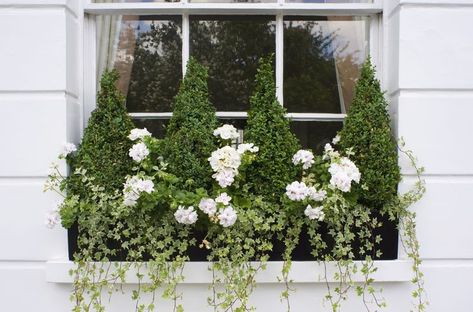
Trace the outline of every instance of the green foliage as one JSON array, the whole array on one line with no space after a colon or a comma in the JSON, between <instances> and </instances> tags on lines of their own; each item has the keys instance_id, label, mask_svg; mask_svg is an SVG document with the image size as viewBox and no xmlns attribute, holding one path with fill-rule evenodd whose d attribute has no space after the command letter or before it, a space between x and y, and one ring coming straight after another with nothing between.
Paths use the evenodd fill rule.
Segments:
<instances>
[{"instance_id":1,"label":"green foliage","mask_svg":"<svg viewBox=\"0 0 473 312\"><path fill-rule=\"evenodd\" d=\"M124 98L120 93L116 86L118 75L116 71L104 72L100 83L101 89L97 98L97 107L92 113L75 157L68 157L72 169L79 167L87 171L89 178L93 179L95 184L104 188L106 192L111 193L122 188L125 176L129 174L133 165L132 160L128 155L128 151L133 144L127 137L134 127L130 118L124 105ZM72 175L68 178L67 185L67 190L70 195L79 195L84 198L88 198L88 190L84 188L81 179L76 175Z\"/></svg>"},{"instance_id":2,"label":"green foliage","mask_svg":"<svg viewBox=\"0 0 473 312\"><path fill-rule=\"evenodd\" d=\"M250 100L250 109L248 113L248 121L245 136L245 140L258 146L260 150L257 157L249 171L247 180L255 194L265 196L269 199L276 199L280 197L287 185L295 179L296 175L296 170L291 161L294 154L300 147L297 139L290 129L289 125L290 121L285 116L286 111L279 103L276 97L276 90L272 65L272 57L268 57L260 60L260 65L256 77L256 85L254 94Z\"/></svg>"},{"instance_id":3,"label":"green foliage","mask_svg":"<svg viewBox=\"0 0 473 312\"><path fill-rule=\"evenodd\" d=\"M369 58L363 66L360 78L356 86L354 99L349 111L343 128L340 134L341 138L340 145L343 149L352 148L354 153L352 159L357 165L361 173L361 187L358 187L361 202L372 207L380 208L395 197L397 192L397 186L400 180L400 170L398 164L397 146L391 134L390 119L387 109L387 103L381 89L379 80L375 76L375 69Z\"/></svg>"},{"instance_id":4,"label":"green foliage","mask_svg":"<svg viewBox=\"0 0 473 312\"><path fill-rule=\"evenodd\" d=\"M173 115L169 123L165 140L165 157L169 164L169 171L179 177L185 182L196 188L210 185L212 173L207 160L212 151L216 149L216 144L212 134L217 125L217 121L214 108L209 101L207 84L208 74L207 69L198 63L195 59L191 58L188 63L186 74L173 104Z\"/></svg>"}]
</instances>

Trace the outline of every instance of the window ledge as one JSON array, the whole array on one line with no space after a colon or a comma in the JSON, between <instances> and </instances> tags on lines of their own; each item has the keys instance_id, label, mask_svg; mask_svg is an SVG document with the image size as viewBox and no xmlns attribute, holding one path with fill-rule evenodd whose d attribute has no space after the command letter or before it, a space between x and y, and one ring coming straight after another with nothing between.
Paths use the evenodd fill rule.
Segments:
<instances>
[{"instance_id":1,"label":"window ledge","mask_svg":"<svg viewBox=\"0 0 473 312\"><path fill-rule=\"evenodd\" d=\"M379 269L372 276L376 282L390 283L393 282L406 282L410 281L412 277L411 266L411 261L405 260L393 260L389 261L375 261L375 266ZM294 283L325 283L325 277L324 264L310 261L306 262L301 262L293 261L289 278ZM69 271L74 268L74 262L66 260L55 260L46 262L46 282L68 284L73 283L73 277L69 276ZM209 269L209 262L186 262L183 273L185 278L182 284L210 284L212 281L212 273ZM267 262L266 270L259 272L256 277L256 282L260 284L271 284L282 283L278 279L281 275L281 270L284 262ZM337 269L335 263L330 262L326 265L328 282L335 282L334 275ZM132 268L127 273L126 284L137 284L136 269ZM364 282L364 277L359 273L352 275L353 282ZM356 261L360 270L362 261ZM139 273L145 273L143 267ZM143 281L146 282L146 277Z\"/></svg>"}]
</instances>

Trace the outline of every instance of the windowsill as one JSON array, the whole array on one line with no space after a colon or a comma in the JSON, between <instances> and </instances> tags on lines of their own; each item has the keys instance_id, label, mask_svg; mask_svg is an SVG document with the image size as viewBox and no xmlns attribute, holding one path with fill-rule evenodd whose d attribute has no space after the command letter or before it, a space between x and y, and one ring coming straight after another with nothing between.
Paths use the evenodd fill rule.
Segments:
<instances>
[{"instance_id":1,"label":"windowsill","mask_svg":"<svg viewBox=\"0 0 473 312\"><path fill-rule=\"evenodd\" d=\"M376 282L388 283L395 282L406 282L410 281L412 277L411 266L411 261L405 260L392 260L388 261L375 261L375 264L378 269L372 276ZM311 262L301 262L293 261L289 278L294 283L325 283L325 275L323 263ZM68 284L73 283L73 277L69 276L69 271L74 268L74 262L67 260L53 260L46 263L46 282ZM189 262L185 265L183 274L185 278L182 284L210 284L212 280L212 273L209 269L209 262ZM262 284L271 284L282 283L278 279L281 275L281 271L283 262L268 262L265 270L258 273L256 277L256 282ZM334 263L327 263L327 278L329 282L335 282L333 277L336 271L336 267ZM130 269L127 273L126 284L137 284L136 269ZM354 282L364 282L364 277L358 273L351 276ZM356 261L359 269L361 268L361 261ZM143 267L139 273L144 273ZM145 277L144 282L147 282Z\"/></svg>"}]
</instances>

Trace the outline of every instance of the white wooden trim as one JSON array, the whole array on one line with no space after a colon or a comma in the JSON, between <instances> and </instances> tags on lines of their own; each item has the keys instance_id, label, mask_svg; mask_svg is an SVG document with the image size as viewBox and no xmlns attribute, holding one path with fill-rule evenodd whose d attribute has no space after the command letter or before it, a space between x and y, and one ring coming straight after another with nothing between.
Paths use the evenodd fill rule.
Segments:
<instances>
[{"instance_id":1,"label":"white wooden trim","mask_svg":"<svg viewBox=\"0 0 473 312\"><path fill-rule=\"evenodd\" d=\"M282 13L276 16L276 49L275 47L276 55L275 62L276 62L275 66L276 82L276 95L280 104L284 107L283 91L284 69L284 22Z\"/></svg>"},{"instance_id":2,"label":"white wooden trim","mask_svg":"<svg viewBox=\"0 0 473 312\"><path fill-rule=\"evenodd\" d=\"M328 282L336 282L333 275L338 271L335 263L331 262L327 263L327 273L326 275L323 263L312 261L301 262L293 261L291 270L288 278L294 283L326 283L325 276ZM412 265L411 261L405 260L393 260L389 261L375 261L375 266L379 269L372 276L376 282L408 282L412 277L411 267ZM210 284L212 281L212 273L209 269L209 262L186 262L183 273L185 278L182 284ZM46 282L68 284L73 283L73 277L69 276L69 271L74 268L74 263L67 260L60 260L46 262ZM256 276L256 282L262 284L274 284L283 283L280 279L283 262L277 261L272 262L268 262L266 270L259 272ZM133 267L126 273L126 284L137 284L138 280L136 274L138 270ZM358 272L352 275L353 282L364 282L364 276ZM142 263L139 272L146 275L146 263ZM355 261L360 270L362 261ZM143 283L150 282L145 277Z\"/></svg>"},{"instance_id":3,"label":"white wooden trim","mask_svg":"<svg viewBox=\"0 0 473 312\"><path fill-rule=\"evenodd\" d=\"M296 121L343 121L347 114L316 113L288 113L286 116L290 119ZM171 112L144 112L142 113L132 113L128 114L133 118L138 119L142 118L145 119L167 119L171 118L172 114ZM227 119L247 119L247 112L228 112L220 111L216 113L218 118Z\"/></svg>"},{"instance_id":4,"label":"white wooden trim","mask_svg":"<svg viewBox=\"0 0 473 312\"><path fill-rule=\"evenodd\" d=\"M86 127L89 118L92 111L95 109L96 105L97 81L96 75L96 29L95 16L86 15L84 17L83 49L83 70L84 74L83 81L83 126Z\"/></svg>"},{"instance_id":5,"label":"white wooden trim","mask_svg":"<svg viewBox=\"0 0 473 312\"><path fill-rule=\"evenodd\" d=\"M190 56L190 32L189 15L185 13L185 14L182 15L182 68L183 76L185 75L188 61Z\"/></svg>"},{"instance_id":6,"label":"white wooden trim","mask_svg":"<svg viewBox=\"0 0 473 312\"><path fill-rule=\"evenodd\" d=\"M86 4L84 9L86 13L93 14L132 14L141 15L172 14L192 13L193 14L243 14L247 15L276 14L284 13L286 15L321 15L325 16L330 15L348 16L361 15L369 15L381 13L384 6L380 3L335 3L331 4L327 3L190 3L182 2L180 3L94 3Z\"/></svg>"}]
</instances>

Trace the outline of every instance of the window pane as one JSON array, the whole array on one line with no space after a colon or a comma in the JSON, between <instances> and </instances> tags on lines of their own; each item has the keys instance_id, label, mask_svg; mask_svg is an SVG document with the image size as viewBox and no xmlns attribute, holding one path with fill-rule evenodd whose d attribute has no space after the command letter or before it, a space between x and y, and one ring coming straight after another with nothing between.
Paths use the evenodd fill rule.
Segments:
<instances>
[{"instance_id":1,"label":"window pane","mask_svg":"<svg viewBox=\"0 0 473 312\"><path fill-rule=\"evenodd\" d=\"M373 1L371 0L286 0L286 2L291 3L373 3Z\"/></svg>"},{"instance_id":2,"label":"window pane","mask_svg":"<svg viewBox=\"0 0 473 312\"><path fill-rule=\"evenodd\" d=\"M354 86L359 76L361 67L368 53L369 24L368 18L362 17L285 17L284 26L284 106L291 112L336 113L345 113L352 102Z\"/></svg>"},{"instance_id":3,"label":"window pane","mask_svg":"<svg viewBox=\"0 0 473 312\"><path fill-rule=\"evenodd\" d=\"M298 138L303 148L309 148L313 150L316 154L320 154L323 152L325 144L331 142L336 135L338 131L342 129L343 125L343 121L291 121L291 128Z\"/></svg>"},{"instance_id":4,"label":"window pane","mask_svg":"<svg viewBox=\"0 0 473 312\"><path fill-rule=\"evenodd\" d=\"M166 128L169 122L169 119L133 119L134 124L138 128L145 128L151 133L153 137L161 139L165 136L166 132Z\"/></svg>"},{"instance_id":5,"label":"window pane","mask_svg":"<svg viewBox=\"0 0 473 312\"><path fill-rule=\"evenodd\" d=\"M182 77L181 28L181 16L97 16L97 70L98 80L105 69L116 68L120 74L119 89L126 97L126 104L129 112L171 112L171 104L173 97L177 94L179 83Z\"/></svg>"},{"instance_id":6,"label":"window pane","mask_svg":"<svg viewBox=\"0 0 473 312\"><path fill-rule=\"evenodd\" d=\"M209 67L209 90L212 102L219 111L244 111L249 109L249 98L253 90L255 76L259 58L275 52L275 26L274 17L258 16L191 16L190 23L190 54Z\"/></svg>"}]
</instances>

